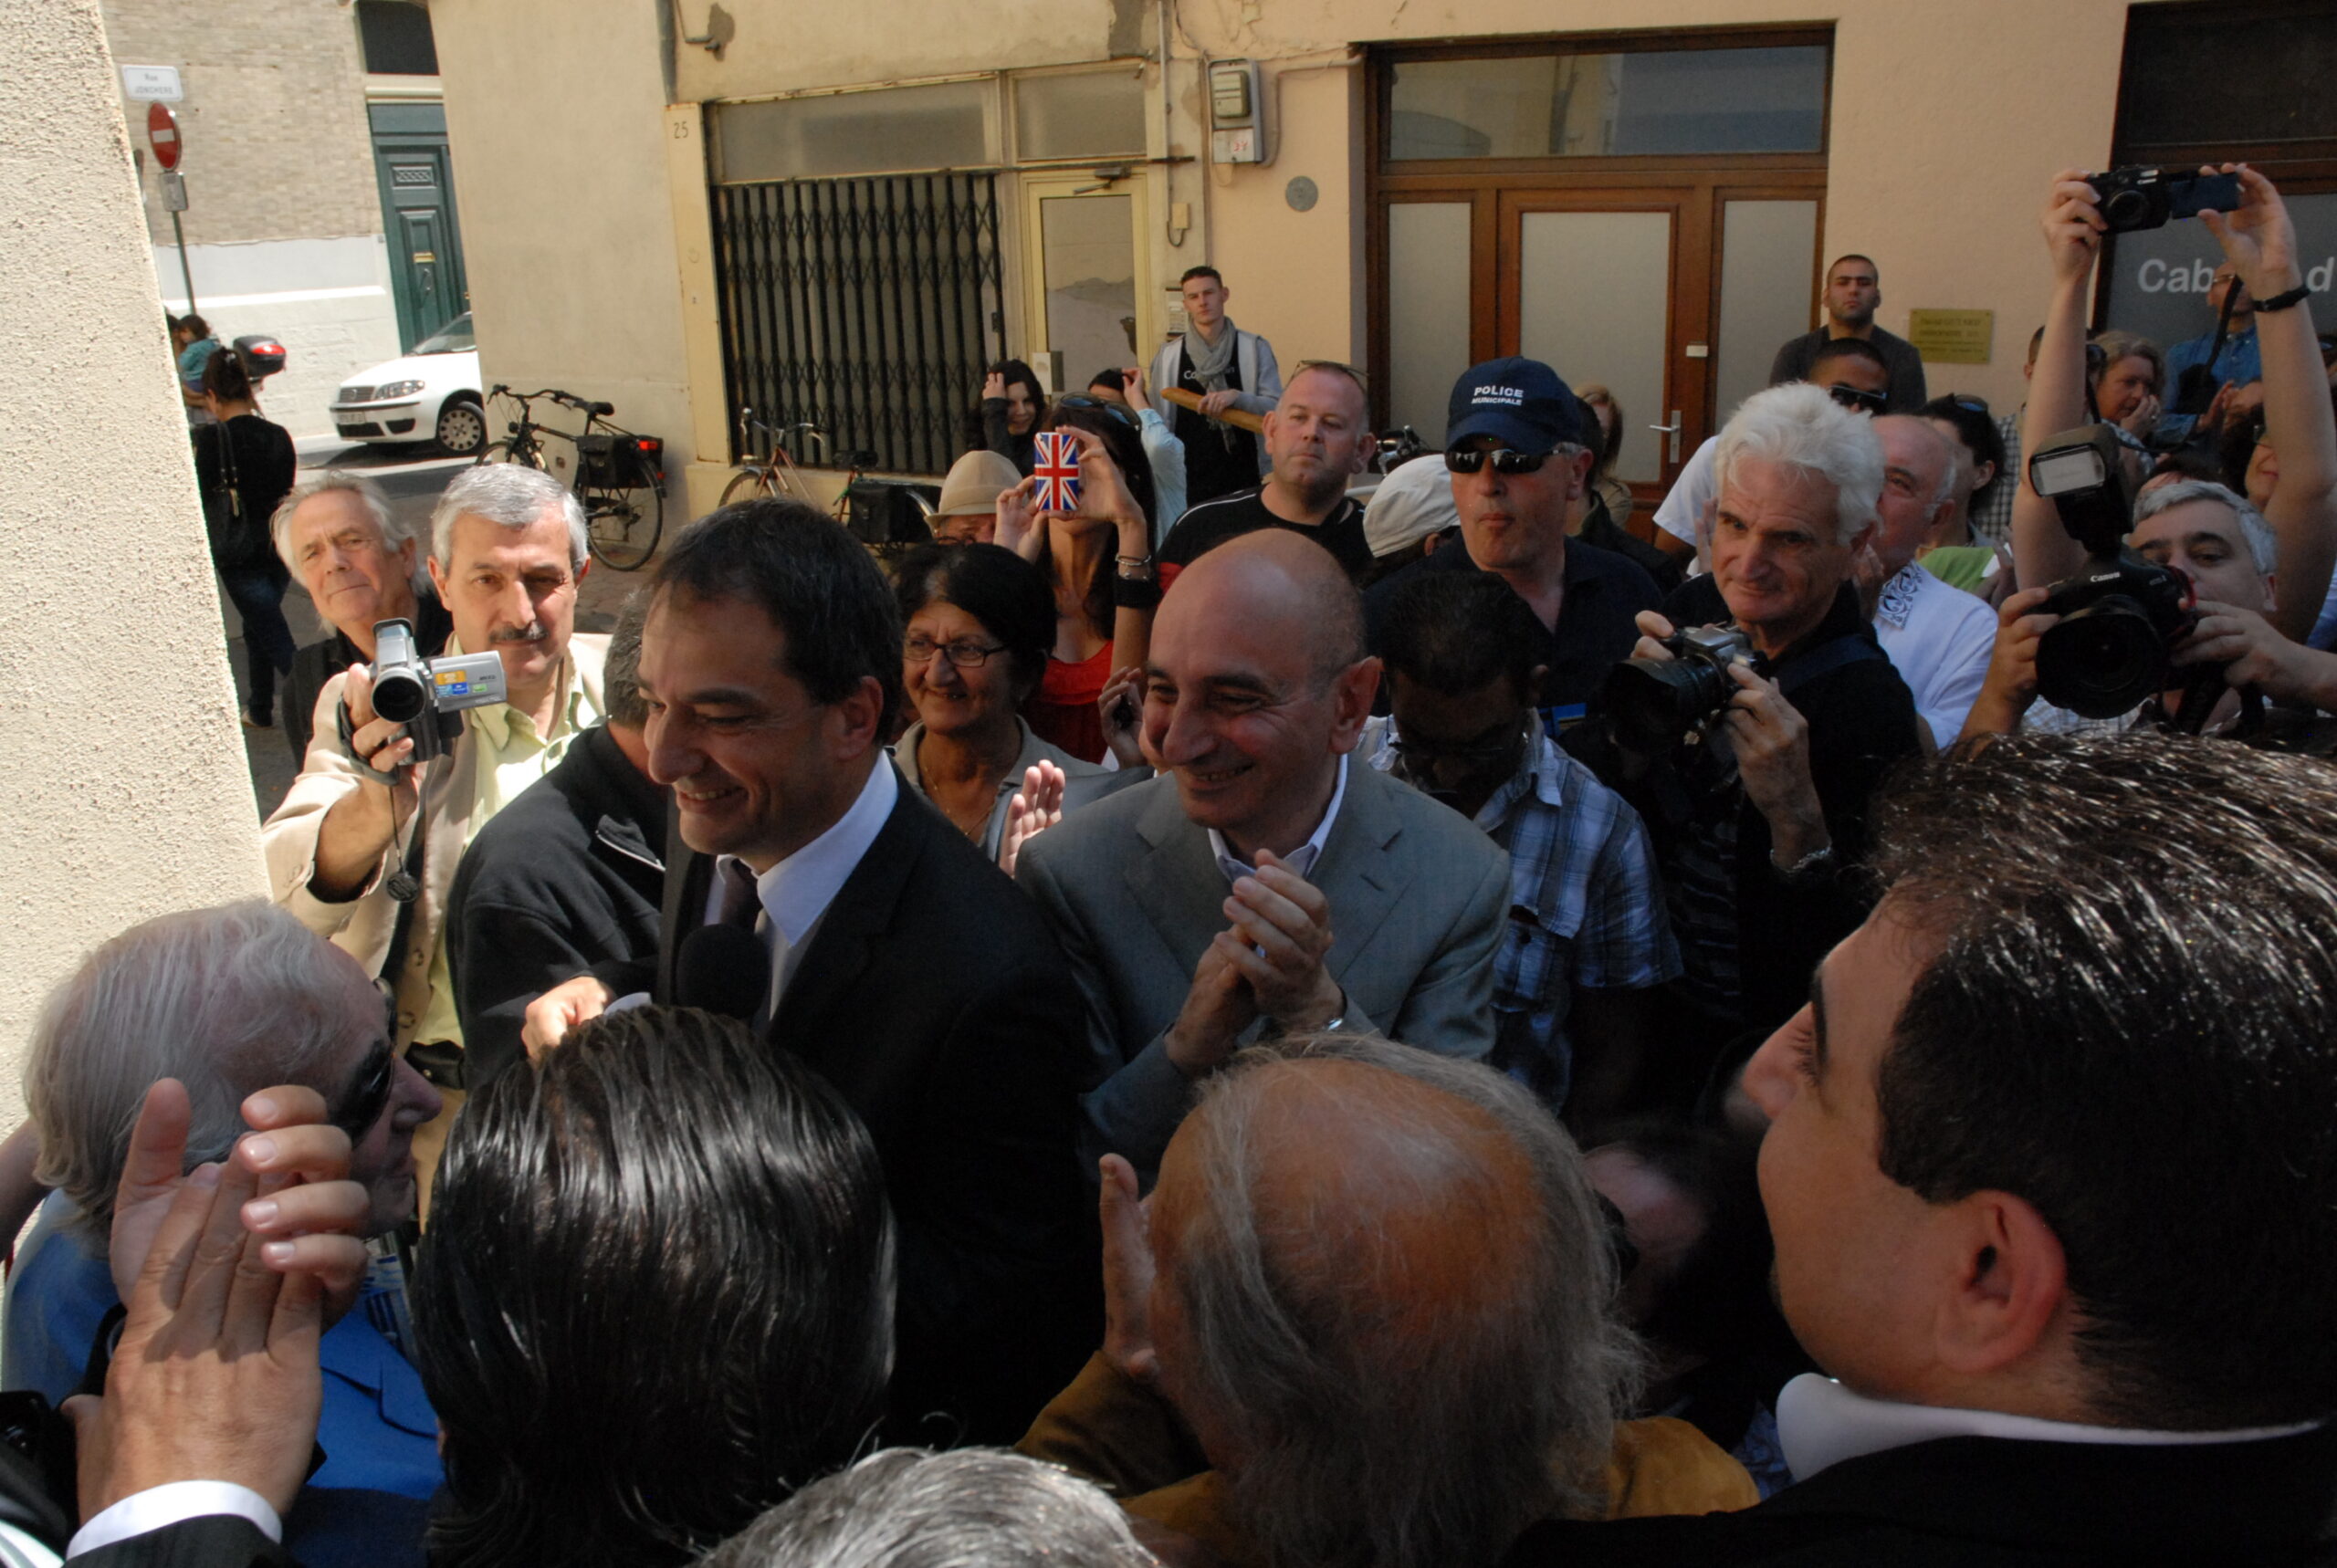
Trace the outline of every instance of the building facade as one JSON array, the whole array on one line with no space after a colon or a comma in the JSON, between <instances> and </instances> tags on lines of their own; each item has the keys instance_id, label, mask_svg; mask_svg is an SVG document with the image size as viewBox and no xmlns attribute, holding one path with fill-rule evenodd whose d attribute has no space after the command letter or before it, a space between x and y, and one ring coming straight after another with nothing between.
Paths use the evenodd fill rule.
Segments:
<instances>
[{"instance_id":1,"label":"building facade","mask_svg":"<svg viewBox=\"0 0 2337 1568\"><path fill-rule=\"evenodd\" d=\"M2221 150L2269 159L2294 193L2337 188L2337 136L2286 108L2311 82L2282 61L2321 57L2327 8L2262 0L2212 6L2105 0L1881 0L1818 16L1780 0L1644 0L1624 11L1579 0L887 0L816 8L679 0L432 0L463 204L510 216L470 249L487 377L570 385L665 438L696 511L718 494L747 419L818 422L837 447L873 450L882 469L931 475L946 465L987 361L1022 357L1058 388L1146 358L1179 319L1177 278L1200 262L1222 270L1236 321L1272 339L1282 360L1338 358L1369 371L1378 420L1438 440L1453 374L1479 358L1527 351L1616 392L1630 420L1620 470L1651 497L1766 371L1780 342L1815 324L1823 263L1859 251L1879 264L1883 327L1927 344L1929 387L2017 403L2024 347L2048 296L2037 211L2055 170ZM2196 91L2192 64L2264 78L2255 93ZM2195 223L2151 244L2212 244ZM2155 279L2195 279L2164 256Z\"/></svg>"},{"instance_id":2,"label":"building facade","mask_svg":"<svg viewBox=\"0 0 2337 1568\"><path fill-rule=\"evenodd\" d=\"M402 0L288 4L281 0L103 0L102 12L131 130L156 274L168 310L184 313L189 299L224 342L250 332L275 335L288 349L287 367L262 392L267 413L298 435L330 434L331 396L351 372L397 356L466 308L460 247L427 10ZM159 166L145 146L147 99L164 99L177 118L183 148L183 260Z\"/></svg>"}]
</instances>

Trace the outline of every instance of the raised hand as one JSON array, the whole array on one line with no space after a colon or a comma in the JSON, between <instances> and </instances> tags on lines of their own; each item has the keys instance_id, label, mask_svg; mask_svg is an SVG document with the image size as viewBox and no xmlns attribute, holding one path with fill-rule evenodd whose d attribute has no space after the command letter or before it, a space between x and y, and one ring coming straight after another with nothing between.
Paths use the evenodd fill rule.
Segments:
<instances>
[{"instance_id":1,"label":"raised hand","mask_svg":"<svg viewBox=\"0 0 2337 1568\"><path fill-rule=\"evenodd\" d=\"M1032 838L1060 821L1065 776L1056 764L1043 758L1026 769L1022 787L1011 796L998 859L1000 868L1011 877L1018 862L1020 849Z\"/></svg>"}]
</instances>

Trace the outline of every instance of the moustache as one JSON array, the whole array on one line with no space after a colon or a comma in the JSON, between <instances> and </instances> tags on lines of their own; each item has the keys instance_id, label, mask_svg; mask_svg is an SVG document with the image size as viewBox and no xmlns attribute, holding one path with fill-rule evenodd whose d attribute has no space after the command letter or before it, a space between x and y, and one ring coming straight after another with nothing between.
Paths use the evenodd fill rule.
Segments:
<instances>
[{"instance_id":1,"label":"moustache","mask_svg":"<svg viewBox=\"0 0 2337 1568\"><path fill-rule=\"evenodd\" d=\"M490 645L511 643L530 643L543 642L549 635L549 628L540 622L522 627L498 627L489 635Z\"/></svg>"}]
</instances>

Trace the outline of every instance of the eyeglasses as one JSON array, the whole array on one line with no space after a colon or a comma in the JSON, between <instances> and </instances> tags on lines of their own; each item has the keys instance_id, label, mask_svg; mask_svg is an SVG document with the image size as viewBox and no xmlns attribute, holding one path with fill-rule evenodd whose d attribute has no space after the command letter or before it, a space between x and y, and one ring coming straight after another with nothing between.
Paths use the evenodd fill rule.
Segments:
<instances>
[{"instance_id":1,"label":"eyeglasses","mask_svg":"<svg viewBox=\"0 0 2337 1568\"><path fill-rule=\"evenodd\" d=\"M965 669L980 667L990 656L1006 651L1003 645L985 645L968 640L947 643L938 643L920 636L910 636L903 643L905 662L912 665L927 664L938 651L953 668Z\"/></svg>"},{"instance_id":2,"label":"eyeglasses","mask_svg":"<svg viewBox=\"0 0 2337 1568\"><path fill-rule=\"evenodd\" d=\"M1400 734L1389 743L1400 764L1409 773L1430 769L1442 763L1473 768L1504 765L1514 766L1538 723L1538 718L1514 726L1498 737L1461 744L1448 744L1405 737Z\"/></svg>"},{"instance_id":3,"label":"eyeglasses","mask_svg":"<svg viewBox=\"0 0 2337 1568\"><path fill-rule=\"evenodd\" d=\"M1828 396L1848 410L1878 415L1887 408L1888 394L1857 388L1847 383L1836 382L1827 387Z\"/></svg>"},{"instance_id":4,"label":"eyeglasses","mask_svg":"<svg viewBox=\"0 0 2337 1568\"><path fill-rule=\"evenodd\" d=\"M1137 422L1134 414L1124 405L1084 394L1072 394L1056 398L1054 404L1056 408L1099 410L1109 413L1126 424L1136 425Z\"/></svg>"},{"instance_id":5,"label":"eyeglasses","mask_svg":"<svg viewBox=\"0 0 2337 1568\"><path fill-rule=\"evenodd\" d=\"M1480 449L1455 448L1444 452L1445 465L1450 472L1465 476L1477 474L1490 457L1494 472L1507 476L1538 472L1554 454L1520 452L1511 448Z\"/></svg>"},{"instance_id":6,"label":"eyeglasses","mask_svg":"<svg viewBox=\"0 0 2337 1568\"><path fill-rule=\"evenodd\" d=\"M389 1100L398 1061L388 1039L377 1041L360 1067L340 1105L329 1114L329 1123L347 1133L352 1144L359 1143L380 1118Z\"/></svg>"}]
</instances>

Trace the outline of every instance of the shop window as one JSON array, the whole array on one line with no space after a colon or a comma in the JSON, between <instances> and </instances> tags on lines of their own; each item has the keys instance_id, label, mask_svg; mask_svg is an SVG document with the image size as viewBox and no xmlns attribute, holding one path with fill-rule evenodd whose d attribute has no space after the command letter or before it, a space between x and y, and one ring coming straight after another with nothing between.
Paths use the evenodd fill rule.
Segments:
<instances>
[{"instance_id":1,"label":"shop window","mask_svg":"<svg viewBox=\"0 0 2337 1568\"><path fill-rule=\"evenodd\" d=\"M2130 10L2119 109L2119 140L2124 156L2144 162L2152 149L2259 148L2269 143L2321 142L2337 142L2337 99L2328 89L2337 74L2337 13L2321 0L2307 4L2234 4L2219 0L2215 5L2137 5Z\"/></svg>"},{"instance_id":2,"label":"shop window","mask_svg":"<svg viewBox=\"0 0 2337 1568\"><path fill-rule=\"evenodd\" d=\"M1829 48L1817 45L1609 53L1566 52L1468 58L1400 59L1390 66L1387 159L1403 161L1819 152L1823 147Z\"/></svg>"},{"instance_id":3,"label":"shop window","mask_svg":"<svg viewBox=\"0 0 2337 1568\"><path fill-rule=\"evenodd\" d=\"M424 5L408 0L357 0L356 10L365 71L379 75L438 76L439 69L428 11Z\"/></svg>"},{"instance_id":4,"label":"shop window","mask_svg":"<svg viewBox=\"0 0 2337 1568\"><path fill-rule=\"evenodd\" d=\"M1019 160L1040 161L1115 156L1142 156L1146 150L1145 97L1140 78L1132 70L1021 77L1014 83L1016 155Z\"/></svg>"},{"instance_id":5,"label":"shop window","mask_svg":"<svg viewBox=\"0 0 2337 1568\"><path fill-rule=\"evenodd\" d=\"M976 80L783 99L716 105L712 116L716 179L724 183L742 183L900 171L970 169L994 166L1000 162L990 107L996 94L992 81Z\"/></svg>"}]
</instances>

